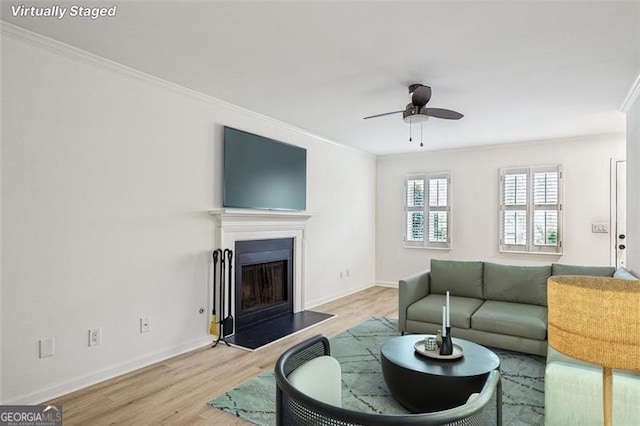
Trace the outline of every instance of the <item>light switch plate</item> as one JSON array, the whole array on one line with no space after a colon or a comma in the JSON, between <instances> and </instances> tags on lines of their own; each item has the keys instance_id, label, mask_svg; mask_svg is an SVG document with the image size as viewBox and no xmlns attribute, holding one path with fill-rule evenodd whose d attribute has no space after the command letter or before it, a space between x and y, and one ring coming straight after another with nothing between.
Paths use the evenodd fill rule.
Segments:
<instances>
[{"instance_id":1,"label":"light switch plate","mask_svg":"<svg viewBox=\"0 0 640 426\"><path fill-rule=\"evenodd\" d=\"M594 223L596 222L592 223L592 233L607 233L609 232L608 225L607 223Z\"/></svg>"},{"instance_id":2,"label":"light switch plate","mask_svg":"<svg viewBox=\"0 0 640 426\"><path fill-rule=\"evenodd\" d=\"M39 356L40 358L44 358L53 356L55 352L54 349L54 340L53 336L48 338L42 339L39 340Z\"/></svg>"}]
</instances>

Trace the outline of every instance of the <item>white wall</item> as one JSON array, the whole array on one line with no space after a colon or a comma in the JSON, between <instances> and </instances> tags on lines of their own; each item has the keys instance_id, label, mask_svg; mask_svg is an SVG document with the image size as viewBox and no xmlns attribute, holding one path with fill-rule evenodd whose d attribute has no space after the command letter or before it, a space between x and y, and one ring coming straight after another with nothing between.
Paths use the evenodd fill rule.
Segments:
<instances>
[{"instance_id":1,"label":"white wall","mask_svg":"<svg viewBox=\"0 0 640 426\"><path fill-rule=\"evenodd\" d=\"M2 287L3 289L2 280L2 245L0 241L0 309L2 308ZM3 399L3 394L2 385L3 381L2 354L2 350L0 349L0 404ZM2 151L1 147L2 135L0 135L0 188L3 188L2 179ZM3 347L3 342L2 335L3 325L2 312L0 311L0 348ZM3 235L2 230L2 198L0 195L0 236ZM2 67L0 67L0 99L3 99L2 92ZM2 117L2 109L3 103L0 101L0 117ZM2 128L2 121L0 118L0 128Z\"/></svg>"},{"instance_id":2,"label":"white wall","mask_svg":"<svg viewBox=\"0 0 640 426\"><path fill-rule=\"evenodd\" d=\"M636 97L635 103L632 105L627 113L627 226L627 245L626 262L627 266L635 275L640 276L640 97Z\"/></svg>"},{"instance_id":3,"label":"white wall","mask_svg":"<svg viewBox=\"0 0 640 426\"><path fill-rule=\"evenodd\" d=\"M398 279L428 268L431 258L470 260L485 260L503 263L532 264L558 262L571 264L606 265L610 263L610 251L609 234L591 234L591 222L609 222L610 158L625 158L624 134L524 144L494 146L475 149L418 152L414 154L379 158L377 168L377 226L376 277L378 282L397 283ZM499 168L516 166L562 164L564 168L564 252L563 256L500 254L498 250L498 234ZM408 173L452 171L452 247L450 251L405 248L403 242L404 219L403 200L404 193L403 182Z\"/></svg>"},{"instance_id":4,"label":"white wall","mask_svg":"<svg viewBox=\"0 0 640 426\"><path fill-rule=\"evenodd\" d=\"M208 331L209 314L198 314L199 307L207 307L209 261L214 239L214 221L207 211L220 207L222 125L227 125L308 148L308 210L316 215L309 222L306 237L307 259L307 307L374 284L375 208L375 157L320 139L270 119L176 87L47 40L14 29L2 37L2 298L1 403L35 403L210 342ZM55 337L55 357L38 359L38 339ZM102 345L88 348L88 328L102 328ZM139 317L151 317L151 333L139 334ZM340 270L350 268L350 277L340 280Z\"/></svg>"}]
</instances>

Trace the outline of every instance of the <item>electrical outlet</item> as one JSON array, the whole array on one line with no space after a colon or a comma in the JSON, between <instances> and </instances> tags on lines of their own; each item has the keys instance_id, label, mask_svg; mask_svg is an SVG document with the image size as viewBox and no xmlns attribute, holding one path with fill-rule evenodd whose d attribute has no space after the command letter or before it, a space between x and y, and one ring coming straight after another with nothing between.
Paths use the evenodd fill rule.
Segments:
<instances>
[{"instance_id":1,"label":"electrical outlet","mask_svg":"<svg viewBox=\"0 0 640 426\"><path fill-rule=\"evenodd\" d=\"M140 333L145 333L150 331L150 318L148 317L141 317L140 320Z\"/></svg>"},{"instance_id":2,"label":"electrical outlet","mask_svg":"<svg viewBox=\"0 0 640 426\"><path fill-rule=\"evenodd\" d=\"M39 340L39 356L40 358L44 358L53 356L55 352L54 349L54 340L53 336L48 338L42 339Z\"/></svg>"},{"instance_id":3,"label":"electrical outlet","mask_svg":"<svg viewBox=\"0 0 640 426\"><path fill-rule=\"evenodd\" d=\"M88 343L89 347L99 345L101 344L101 331L100 327L95 329L89 329L89 339Z\"/></svg>"},{"instance_id":4,"label":"electrical outlet","mask_svg":"<svg viewBox=\"0 0 640 426\"><path fill-rule=\"evenodd\" d=\"M348 269L346 269L345 273L346 277L350 277L350 270Z\"/></svg>"}]
</instances>

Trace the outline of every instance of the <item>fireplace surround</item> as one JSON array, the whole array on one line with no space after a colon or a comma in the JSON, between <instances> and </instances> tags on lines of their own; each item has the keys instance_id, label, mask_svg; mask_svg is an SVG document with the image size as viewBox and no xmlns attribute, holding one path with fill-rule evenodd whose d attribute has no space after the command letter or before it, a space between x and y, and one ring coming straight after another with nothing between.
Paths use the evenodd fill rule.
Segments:
<instances>
[{"instance_id":1,"label":"fireplace surround","mask_svg":"<svg viewBox=\"0 0 640 426\"><path fill-rule=\"evenodd\" d=\"M305 281L304 267L305 261L305 230L306 222L313 216L305 212L273 211L234 209L218 209L210 212L216 221L214 240L214 247L230 248L235 249L238 242L265 240L287 239L291 241L292 259L290 263L292 282L292 293L291 301L293 314L304 310L303 301ZM236 294L235 289L231 294L232 315L237 319ZM235 288L237 269L234 265L234 273L232 277L232 288ZM208 300L212 300L212 288L210 288Z\"/></svg>"}]
</instances>

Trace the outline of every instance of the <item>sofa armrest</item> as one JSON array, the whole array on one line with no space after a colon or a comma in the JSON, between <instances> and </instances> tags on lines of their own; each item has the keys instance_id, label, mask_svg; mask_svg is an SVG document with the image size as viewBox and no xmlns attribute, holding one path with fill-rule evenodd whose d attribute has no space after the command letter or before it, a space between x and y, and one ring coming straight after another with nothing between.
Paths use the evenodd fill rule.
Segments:
<instances>
[{"instance_id":1,"label":"sofa armrest","mask_svg":"<svg viewBox=\"0 0 640 426\"><path fill-rule=\"evenodd\" d=\"M426 270L404 279L399 280L399 328L401 332L406 332L406 315L408 306L428 295L430 290L430 271Z\"/></svg>"}]
</instances>

